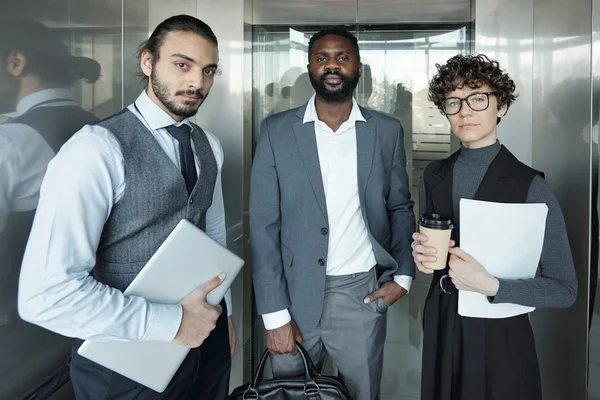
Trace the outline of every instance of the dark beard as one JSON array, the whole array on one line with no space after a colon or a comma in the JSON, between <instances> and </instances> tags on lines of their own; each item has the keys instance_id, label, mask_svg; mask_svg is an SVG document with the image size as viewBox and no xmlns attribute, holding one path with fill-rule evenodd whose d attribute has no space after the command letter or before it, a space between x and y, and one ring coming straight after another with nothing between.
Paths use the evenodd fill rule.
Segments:
<instances>
[{"instance_id":1,"label":"dark beard","mask_svg":"<svg viewBox=\"0 0 600 400\"><path fill-rule=\"evenodd\" d=\"M196 96L201 100L197 105L191 102L187 105L183 106L178 105L173 101L169 100L169 89L165 84L161 83L153 70L151 74L151 82L154 93L159 100L169 112L180 117L187 118L194 116L197 112L199 107L202 103L206 96L199 91L201 90L185 90L177 91L174 95L191 95Z\"/></svg>"},{"instance_id":2,"label":"dark beard","mask_svg":"<svg viewBox=\"0 0 600 400\"><path fill-rule=\"evenodd\" d=\"M6 79L0 79L0 114L3 114L15 111L18 100L19 86L19 80L16 78L7 75Z\"/></svg>"},{"instance_id":3,"label":"dark beard","mask_svg":"<svg viewBox=\"0 0 600 400\"><path fill-rule=\"evenodd\" d=\"M355 75L351 77L333 72L324 73L320 78L315 78L309 71L309 77L312 85L318 97L327 103L340 103L350 99L360 79L360 75L357 70ZM342 82L337 86L336 90L330 90L324 80L329 76L336 76L340 78Z\"/></svg>"}]
</instances>

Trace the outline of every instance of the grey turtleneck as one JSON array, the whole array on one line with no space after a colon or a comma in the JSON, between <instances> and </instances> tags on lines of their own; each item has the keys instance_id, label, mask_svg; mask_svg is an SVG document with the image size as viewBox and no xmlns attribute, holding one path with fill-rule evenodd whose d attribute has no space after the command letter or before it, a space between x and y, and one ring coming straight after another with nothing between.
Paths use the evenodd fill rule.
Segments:
<instances>
[{"instance_id":1,"label":"grey turtleneck","mask_svg":"<svg viewBox=\"0 0 600 400\"><path fill-rule=\"evenodd\" d=\"M511 303L535 307L569 307L575 299L577 292L577 280L563 216L558 202L546 181L537 175L532 181L528 192L527 203L545 203L548 207L548 211L543 248L536 278L512 280L499 279L500 284L498 292L492 302L497 303ZM500 150L500 145L498 141L493 145L477 149L462 148L453 170L453 210L456 221L460 221L459 216L459 201L463 198L472 200L488 168ZM425 211L426 202L424 186L422 181L420 191L419 208L421 216Z\"/></svg>"}]
</instances>

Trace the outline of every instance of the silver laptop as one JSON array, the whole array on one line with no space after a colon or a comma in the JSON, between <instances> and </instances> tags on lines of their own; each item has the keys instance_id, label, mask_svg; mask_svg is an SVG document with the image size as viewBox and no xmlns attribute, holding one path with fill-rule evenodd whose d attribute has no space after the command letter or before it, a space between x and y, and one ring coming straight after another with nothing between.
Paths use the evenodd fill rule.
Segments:
<instances>
[{"instance_id":1,"label":"silver laptop","mask_svg":"<svg viewBox=\"0 0 600 400\"><path fill-rule=\"evenodd\" d=\"M151 302L167 304L177 304L196 288L222 272L226 272L226 278L222 284L207 295L207 302L213 305L219 304L244 264L242 259L210 238L201 230L187 220L182 220L164 242L125 291L124 295L141 296ZM163 392L189 352L189 348L183 347L170 342L150 341L117 341L103 342L86 340L78 350L80 355L158 392Z\"/></svg>"}]
</instances>

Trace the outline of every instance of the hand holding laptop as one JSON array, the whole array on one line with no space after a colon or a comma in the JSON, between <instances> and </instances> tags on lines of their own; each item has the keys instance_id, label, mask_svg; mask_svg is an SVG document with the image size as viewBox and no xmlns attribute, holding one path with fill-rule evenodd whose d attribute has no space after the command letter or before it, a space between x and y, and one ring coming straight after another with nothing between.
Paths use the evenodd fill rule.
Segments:
<instances>
[{"instance_id":1,"label":"hand holding laptop","mask_svg":"<svg viewBox=\"0 0 600 400\"><path fill-rule=\"evenodd\" d=\"M113 341L103 342L86 340L78 350L79 354L107 368L158 392L164 391L190 350L200 346L215 328L217 320L223 311L219 305L244 264L241 258L209 237L201 229L183 218L124 292L124 296L138 296L156 304L182 304L183 314L175 339L168 342L143 340L137 341Z\"/></svg>"},{"instance_id":2,"label":"hand holding laptop","mask_svg":"<svg viewBox=\"0 0 600 400\"><path fill-rule=\"evenodd\" d=\"M221 273L197 288L186 297L181 303L183 311L182 320L178 331L173 341L176 344L190 348L196 348L200 346L216 326L216 322L223 310L220 305L213 306L206 301L207 294L219 286L225 280L225 273Z\"/></svg>"}]
</instances>

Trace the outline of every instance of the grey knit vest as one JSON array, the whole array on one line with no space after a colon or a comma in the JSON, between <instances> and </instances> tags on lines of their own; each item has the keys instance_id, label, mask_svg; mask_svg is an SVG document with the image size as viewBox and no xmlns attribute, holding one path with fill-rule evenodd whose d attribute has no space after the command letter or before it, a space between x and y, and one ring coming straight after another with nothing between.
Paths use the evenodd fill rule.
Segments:
<instances>
[{"instance_id":1,"label":"grey knit vest","mask_svg":"<svg viewBox=\"0 0 600 400\"><path fill-rule=\"evenodd\" d=\"M104 226L96 256L96 265L91 274L98 280L122 291L128 286L178 223L185 218L205 231L207 209L211 206L217 174L217 164L206 134L196 124L192 133L192 139L201 167L197 183L189 197L181 171L170 159L144 124L129 110L125 110L96 124L109 130L119 142L124 161L125 181L125 190L121 199L114 205Z\"/></svg>"}]
</instances>

